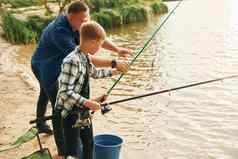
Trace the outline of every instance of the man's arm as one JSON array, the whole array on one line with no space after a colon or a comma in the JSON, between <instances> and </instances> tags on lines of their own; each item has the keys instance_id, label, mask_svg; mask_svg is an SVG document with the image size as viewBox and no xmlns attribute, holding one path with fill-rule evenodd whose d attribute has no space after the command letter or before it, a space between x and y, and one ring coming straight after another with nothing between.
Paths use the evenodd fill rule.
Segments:
<instances>
[{"instance_id":1,"label":"man's arm","mask_svg":"<svg viewBox=\"0 0 238 159\"><path fill-rule=\"evenodd\" d=\"M119 51L118 47L116 47L114 43L113 43L107 39L106 39L102 45L103 48L111 51L116 52L118 53Z\"/></svg>"},{"instance_id":2,"label":"man's arm","mask_svg":"<svg viewBox=\"0 0 238 159\"><path fill-rule=\"evenodd\" d=\"M127 57L127 56L132 54L132 50L130 49L119 47L118 47L112 42L107 39L106 39L103 44L102 47L105 49L118 53L119 56L123 57Z\"/></svg>"}]
</instances>

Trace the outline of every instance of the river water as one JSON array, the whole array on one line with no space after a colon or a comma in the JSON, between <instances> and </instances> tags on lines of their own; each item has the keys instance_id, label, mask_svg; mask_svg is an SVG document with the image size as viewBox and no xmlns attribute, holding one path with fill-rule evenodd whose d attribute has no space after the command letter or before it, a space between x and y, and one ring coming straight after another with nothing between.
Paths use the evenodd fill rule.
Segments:
<instances>
[{"instance_id":1,"label":"river water","mask_svg":"<svg viewBox=\"0 0 238 159\"><path fill-rule=\"evenodd\" d=\"M95 133L114 133L121 136L125 141L122 151L122 159L134 158L139 159L149 158L158 159L238 159L238 108L236 104L238 103L238 79L232 79L205 85L133 101L113 106L113 111L104 117L97 115L95 118ZM111 100L136 95L141 93L174 87L194 82L202 81L238 73L236 69L238 69L238 0L185 0L171 17L146 50L138 59L131 68L131 70L121 81L112 92ZM113 30L109 32L109 37L114 42L122 46L128 47L138 51L156 28L166 15L159 17L154 17L147 23L143 23L135 24ZM93 87L101 87L100 91L103 93L109 88L112 82L103 82L96 82ZM23 49L19 57L19 63L25 63L29 58L29 54L25 55L27 51ZM170 10L174 7L177 2L168 2ZM109 56L108 52L105 51L99 55L105 56Z\"/></svg>"}]
</instances>

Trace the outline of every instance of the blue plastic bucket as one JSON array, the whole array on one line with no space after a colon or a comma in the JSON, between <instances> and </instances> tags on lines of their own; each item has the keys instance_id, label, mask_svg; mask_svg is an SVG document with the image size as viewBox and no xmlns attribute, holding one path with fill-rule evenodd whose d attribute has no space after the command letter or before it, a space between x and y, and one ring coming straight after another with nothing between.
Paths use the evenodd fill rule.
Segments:
<instances>
[{"instance_id":1,"label":"blue plastic bucket","mask_svg":"<svg viewBox=\"0 0 238 159\"><path fill-rule=\"evenodd\" d=\"M95 136L94 141L94 159L119 159L120 155L120 151L122 143L123 143L123 139L118 136L114 135L106 134L101 134L103 135L99 135Z\"/></svg>"}]
</instances>

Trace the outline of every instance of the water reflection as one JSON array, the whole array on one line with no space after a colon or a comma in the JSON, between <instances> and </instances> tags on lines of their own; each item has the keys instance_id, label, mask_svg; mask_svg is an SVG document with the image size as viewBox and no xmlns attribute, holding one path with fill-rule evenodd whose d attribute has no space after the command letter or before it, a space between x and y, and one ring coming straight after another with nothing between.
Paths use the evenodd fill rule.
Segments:
<instances>
[{"instance_id":1,"label":"water reflection","mask_svg":"<svg viewBox=\"0 0 238 159\"><path fill-rule=\"evenodd\" d=\"M211 159L219 158L226 159L235 159L238 155L238 108L235 106L238 101L238 83L237 79L233 79L194 88L187 89L175 92L133 101L113 106L113 111L104 117L98 115L95 119L95 129L96 133L109 132L121 135L126 141L123 151L122 158L126 159L133 158L141 159L148 158L153 158L158 159L162 158ZM238 44L238 12L237 8L238 4L237 0L222 0L218 1L214 0L186 0L178 9L151 43L149 47L138 59L131 68L131 70L119 83L112 93L111 99L123 98L121 96L131 96L145 92L178 86L193 82L202 81L228 75L236 74L238 67ZM154 17L150 22L132 25L113 30L109 33L109 37L116 43L136 50L137 51L142 47L160 21L160 17ZM111 82L101 81L92 84L104 93L116 78L112 78ZM104 51L99 55L104 56L111 56L108 52ZM169 2L169 6L173 7L176 2Z\"/></svg>"}]
</instances>

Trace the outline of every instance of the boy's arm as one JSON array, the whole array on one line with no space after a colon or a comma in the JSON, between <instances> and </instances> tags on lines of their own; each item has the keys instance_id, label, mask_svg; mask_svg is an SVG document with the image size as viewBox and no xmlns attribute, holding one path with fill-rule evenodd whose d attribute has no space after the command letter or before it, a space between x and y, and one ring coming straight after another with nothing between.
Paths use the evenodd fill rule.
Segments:
<instances>
[{"instance_id":1,"label":"boy's arm","mask_svg":"<svg viewBox=\"0 0 238 159\"><path fill-rule=\"evenodd\" d=\"M81 87L78 89L81 89L84 81L84 78L83 73L81 68L85 68L81 66L80 65L80 64L71 60L66 62L65 61L62 65L61 72L59 79L60 86L59 91L59 100L63 100L64 105L66 109L70 109L75 105L80 106L78 107L83 107L84 103L88 100L80 95L81 94L76 93L74 89L75 87L76 80L78 80L79 87Z\"/></svg>"},{"instance_id":2,"label":"boy's arm","mask_svg":"<svg viewBox=\"0 0 238 159\"><path fill-rule=\"evenodd\" d=\"M96 56L89 55L90 61L97 67L110 67L111 69L112 65L112 59L101 58ZM125 72L125 68L126 70L128 66L125 64L126 63L119 60L116 60L116 64L115 68L118 70L123 72L124 70Z\"/></svg>"},{"instance_id":3,"label":"boy's arm","mask_svg":"<svg viewBox=\"0 0 238 159\"><path fill-rule=\"evenodd\" d=\"M98 78L111 77L113 72L111 69L99 69L95 67L92 63L90 63L90 66L89 70L90 68L89 73L90 71L90 76L96 79Z\"/></svg>"}]
</instances>

